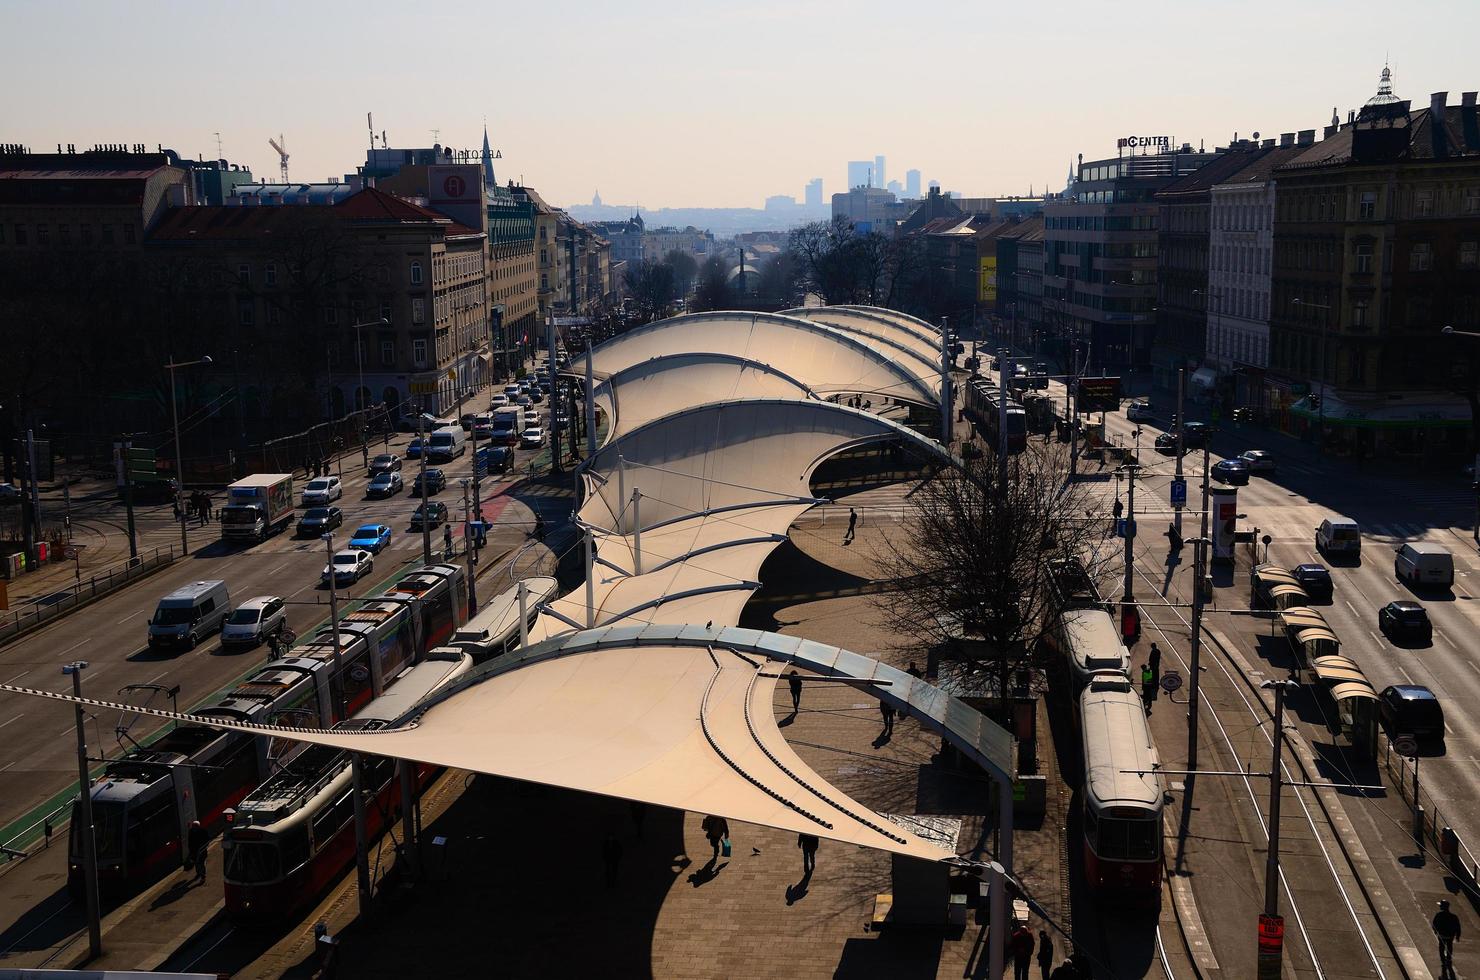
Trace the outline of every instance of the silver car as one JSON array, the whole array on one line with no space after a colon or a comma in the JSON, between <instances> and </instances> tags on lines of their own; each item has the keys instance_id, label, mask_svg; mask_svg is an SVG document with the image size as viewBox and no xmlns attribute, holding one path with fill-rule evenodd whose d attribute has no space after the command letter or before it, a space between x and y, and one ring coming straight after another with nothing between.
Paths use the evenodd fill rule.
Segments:
<instances>
[{"instance_id":1,"label":"silver car","mask_svg":"<svg viewBox=\"0 0 1480 980\"><path fill-rule=\"evenodd\" d=\"M222 646L254 646L263 642L270 636L281 631L286 624L285 599L275 596L257 596L239 605L228 618L222 630Z\"/></svg>"},{"instance_id":2,"label":"silver car","mask_svg":"<svg viewBox=\"0 0 1480 980\"><path fill-rule=\"evenodd\" d=\"M1274 456L1270 452L1261 450L1249 450L1241 454L1238 458L1244 462L1251 473L1273 473L1276 469L1276 462Z\"/></svg>"}]
</instances>

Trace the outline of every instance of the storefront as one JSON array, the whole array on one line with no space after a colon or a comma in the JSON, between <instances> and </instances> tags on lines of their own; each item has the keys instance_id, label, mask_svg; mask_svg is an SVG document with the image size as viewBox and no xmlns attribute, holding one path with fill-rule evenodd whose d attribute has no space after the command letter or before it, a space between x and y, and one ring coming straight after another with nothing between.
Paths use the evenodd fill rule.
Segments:
<instances>
[{"instance_id":1,"label":"storefront","mask_svg":"<svg viewBox=\"0 0 1480 980\"><path fill-rule=\"evenodd\" d=\"M1397 393L1383 397L1358 399L1329 391L1324 397L1306 395L1291 405L1287 414L1301 436L1314 437L1316 427L1323 427L1325 451L1332 455L1356 458L1396 458L1424 464L1462 458L1468 451L1472 418L1468 401L1449 393L1427 392Z\"/></svg>"}]
</instances>

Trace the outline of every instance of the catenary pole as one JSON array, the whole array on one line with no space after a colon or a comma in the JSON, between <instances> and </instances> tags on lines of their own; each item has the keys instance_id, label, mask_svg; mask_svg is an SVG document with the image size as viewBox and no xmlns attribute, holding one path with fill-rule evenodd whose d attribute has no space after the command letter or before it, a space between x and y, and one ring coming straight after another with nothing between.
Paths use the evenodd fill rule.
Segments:
<instances>
[{"instance_id":1,"label":"catenary pole","mask_svg":"<svg viewBox=\"0 0 1480 980\"><path fill-rule=\"evenodd\" d=\"M74 696L79 700L74 704L79 776L79 798L82 822L80 837L82 837L90 959L98 957L102 953L101 938L99 882L95 830L88 765L84 710L82 704L81 672L89 666L87 661L75 661L63 667L63 672L71 676Z\"/></svg>"},{"instance_id":2,"label":"catenary pole","mask_svg":"<svg viewBox=\"0 0 1480 980\"><path fill-rule=\"evenodd\" d=\"M1205 592L1203 579L1205 566L1208 558L1209 456L1205 442L1203 463L1201 533L1194 547L1194 586L1191 617L1188 698L1188 770L1197 770L1200 690L1201 621Z\"/></svg>"},{"instance_id":3,"label":"catenary pole","mask_svg":"<svg viewBox=\"0 0 1480 980\"><path fill-rule=\"evenodd\" d=\"M1175 434L1176 438L1175 453L1175 479L1179 481L1184 479L1183 455L1184 451L1183 431L1185 408L1184 400L1185 394L1185 368L1179 368L1178 375L1177 400ZM1174 525L1180 534L1183 526L1183 504L1174 504Z\"/></svg>"}]
</instances>

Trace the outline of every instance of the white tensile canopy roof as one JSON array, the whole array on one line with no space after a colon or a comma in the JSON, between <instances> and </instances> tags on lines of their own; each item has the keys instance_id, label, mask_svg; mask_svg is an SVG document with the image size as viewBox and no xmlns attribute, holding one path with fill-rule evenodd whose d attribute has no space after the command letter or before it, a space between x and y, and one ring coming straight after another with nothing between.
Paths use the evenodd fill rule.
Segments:
<instances>
[{"instance_id":1,"label":"white tensile canopy roof","mask_svg":"<svg viewBox=\"0 0 1480 980\"><path fill-rule=\"evenodd\" d=\"M771 705L777 666L790 663L852 682L934 728L999 779L1010 778L1012 741L1008 733L933 686L866 657L803 639L735 627L766 558L810 505L810 478L818 465L843 449L895 439L948 463L953 459L938 444L888 419L820 399L834 394L872 392L915 404L938 405L940 380L897 346L924 339L917 320L863 308L869 331L839 329L810 319L754 313L700 314L644 325L612 339L588 355L610 421L608 441L582 468L585 499L577 518L592 536L597 556L590 582L543 606L524 651L491 662L390 729L371 733L293 731L291 738L702 812L932 860L952 856L846 797L803 763L781 737ZM282 730L144 709L130 709L209 725L285 734ZM0 686L62 701L70 696Z\"/></svg>"},{"instance_id":2,"label":"white tensile canopy roof","mask_svg":"<svg viewBox=\"0 0 1480 980\"><path fill-rule=\"evenodd\" d=\"M939 331L924 335L916 329L891 317L864 309L841 307L819 307L788 310L781 315L794 316L828 324L847 331L864 335L897 351L924 366L924 370L939 374L942 355Z\"/></svg>"},{"instance_id":3,"label":"white tensile canopy roof","mask_svg":"<svg viewBox=\"0 0 1480 980\"><path fill-rule=\"evenodd\" d=\"M605 378L642 362L681 351L729 354L777 368L808 387L820 397L864 393L927 406L939 405L940 374L924 369L912 358L901 358L898 351L865 337L812 320L774 314L747 312L716 312L680 316L635 327L609 340L587 354L574 358L566 373L584 375L587 358L591 358L593 375ZM671 411L689 406L673 404Z\"/></svg>"}]
</instances>

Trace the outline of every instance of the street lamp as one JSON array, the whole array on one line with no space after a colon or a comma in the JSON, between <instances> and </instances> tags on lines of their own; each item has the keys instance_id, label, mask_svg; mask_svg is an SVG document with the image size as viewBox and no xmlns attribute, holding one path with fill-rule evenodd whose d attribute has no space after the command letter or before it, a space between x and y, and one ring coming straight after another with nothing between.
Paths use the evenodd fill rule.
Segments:
<instances>
[{"instance_id":1,"label":"street lamp","mask_svg":"<svg viewBox=\"0 0 1480 980\"><path fill-rule=\"evenodd\" d=\"M1323 453L1324 433L1324 417L1326 386L1327 362L1326 350L1330 305L1307 303L1297 297L1292 300L1292 305L1324 310L1329 314L1322 321L1320 352L1320 377L1321 389L1318 407L1318 423L1316 435L1316 447L1318 454Z\"/></svg>"},{"instance_id":2,"label":"street lamp","mask_svg":"<svg viewBox=\"0 0 1480 980\"><path fill-rule=\"evenodd\" d=\"M175 498L176 510L179 515L183 555L188 553L187 522L183 502L183 494L184 478L178 414L175 376L174 372L178 368L200 365L208 365L212 363L211 357L207 355L195 361L183 362L169 362L164 366L169 372L172 415L176 455L176 487Z\"/></svg>"},{"instance_id":3,"label":"street lamp","mask_svg":"<svg viewBox=\"0 0 1480 980\"><path fill-rule=\"evenodd\" d=\"M476 481L471 478L466 477L459 479L463 492L465 543L467 558L468 594L469 618L476 612L477 607L476 584L477 549L475 546L478 535L481 531L481 512L477 513L476 518L479 522L479 531L474 531L472 524L476 503L470 505L470 486L476 490Z\"/></svg>"},{"instance_id":4,"label":"street lamp","mask_svg":"<svg viewBox=\"0 0 1480 980\"><path fill-rule=\"evenodd\" d=\"M356 356L358 375L358 386L355 399L358 409L362 411L368 407L368 395L363 405L358 404L364 388L363 357L363 346L360 333L361 327L376 326L388 327L390 323L389 318L381 317L375 320L352 324L352 328L356 334ZM368 449L367 439L368 435L365 419L361 418L362 448Z\"/></svg>"},{"instance_id":5,"label":"street lamp","mask_svg":"<svg viewBox=\"0 0 1480 980\"><path fill-rule=\"evenodd\" d=\"M100 907L96 843L88 766L84 711L82 703L81 674L90 665L85 661L76 661L62 666L62 672L72 678L76 726L81 818L83 825L81 829L88 923L90 958L97 958L101 953Z\"/></svg>"}]
</instances>

